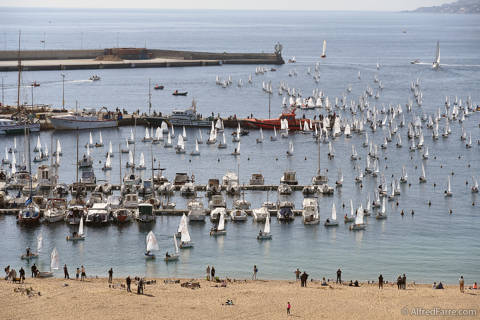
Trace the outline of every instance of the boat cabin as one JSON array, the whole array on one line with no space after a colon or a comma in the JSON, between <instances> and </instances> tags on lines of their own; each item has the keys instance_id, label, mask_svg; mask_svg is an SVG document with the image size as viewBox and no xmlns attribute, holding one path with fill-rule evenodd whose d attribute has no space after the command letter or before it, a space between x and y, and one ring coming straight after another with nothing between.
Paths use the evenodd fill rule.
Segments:
<instances>
[{"instance_id":1,"label":"boat cabin","mask_svg":"<svg viewBox=\"0 0 480 320\"><path fill-rule=\"evenodd\" d=\"M85 170L83 171L82 172L82 176L80 182L86 184L95 184L96 182L96 178L93 170Z\"/></svg>"},{"instance_id":2,"label":"boat cabin","mask_svg":"<svg viewBox=\"0 0 480 320\"><path fill-rule=\"evenodd\" d=\"M283 176L281 179L281 183L283 183L291 185L296 185L298 184L298 180L296 178L296 172L294 171L287 171L285 172L284 172Z\"/></svg>"},{"instance_id":3,"label":"boat cabin","mask_svg":"<svg viewBox=\"0 0 480 320\"><path fill-rule=\"evenodd\" d=\"M249 180L250 185L264 185L264 179L263 175L258 173L255 173L251 175L250 182Z\"/></svg>"},{"instance_id":4,"label":"boat cabin","mask_svg":"<svg viewBox=\"0 0 480 320\"><path fill-rule=\"evenodd\" d=\"M187 173L176 173L176 175L174 181L174 185L182 185L189 181L189 177L188 177Z\"/></svg>"}]
</instances>

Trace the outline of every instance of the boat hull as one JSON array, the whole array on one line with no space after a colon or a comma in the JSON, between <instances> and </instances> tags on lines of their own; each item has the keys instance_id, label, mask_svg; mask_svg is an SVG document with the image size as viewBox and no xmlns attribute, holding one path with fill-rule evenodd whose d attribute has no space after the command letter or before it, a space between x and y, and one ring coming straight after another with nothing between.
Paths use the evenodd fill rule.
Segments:
<instances>
[{"instance_id":1,"label":"boat hull","mask_svg":"<svg viewBox=\"0 0 480 320\"><path fill-rule=\"evenodd\" d=\"M89 129L106 128L117 127L119 123L115 120L95 120L97 121L91 120L66 119L51 117L50 120L55 130L64 130Z\"/></svg>"}]
</instances>

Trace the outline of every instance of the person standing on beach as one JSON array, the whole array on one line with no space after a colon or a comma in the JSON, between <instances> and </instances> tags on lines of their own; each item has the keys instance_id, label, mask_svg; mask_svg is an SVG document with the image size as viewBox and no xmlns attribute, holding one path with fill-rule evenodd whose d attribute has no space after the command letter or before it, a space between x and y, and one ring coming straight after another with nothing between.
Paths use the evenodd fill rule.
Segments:
<instances>
[{"instance_id":1,"label":"person standing on beach","mask_svg":"<svg viewBox=\"0 0 480 320\"><path fill-rule=\"evenodd\" d=\"M406 287L406 280L407 282L406 277L406 276L407 275L403 274L402 281L402 287L405 291Z\"/></svg>"},{"instance_id":2,"label":"person standing on beach","mask_svg":"<svg viewBox=\"0 0 480 320\"><path fill-rule=\"evenodd\" d=\"M461 293L464 293L464 280L463 275L462 275L459 280L460 290Z\"/></svg>"},{"instance_id":3,"label":"person standing on beach","mask_svg":"<svg viewBox=\"0 0 480 320\"><path fill-rule=\"evenodd\" d=\"M84 281L86 279L86 275L85 268L82 264L81 269L81 281Z\"/></svg>"},{"instance_id":4,"label":"person standing on beach","mask_svg":"<svg viewBox=\"0 0 480 320\"><path fill-rule=\"evenodd\" d=\"M31 275L33 279L35 276L36 265L34 264L31 268ZM8 274L7 270L6 268L7 276ZM9 266L8 269L9 271Z\"/></svg>"},{"instance_id":5,"label":"person standing on beach","mask_svg":"<svg viewBox=\"0 0 480 320\"><path fill-rule=\"evenodd\" d=\"M287 315L290 315L290 311L291 307L290 302L287 302Z\"/></svg>"},{"instance_id":6,"label":"person standing on beach","mask_svg":"<svg viewBox=\"0 0 480 320\"><path fill-rule=\"evenodd\" d=\"M129 275L126 279L127 291L127 292L131 292L131 287L130 289L131 283L131 279Z\"/></svg>"},{"instance_id":7,"label":"person standing on beach","mask_svg":"<svg viewBox=\"0 0 480 320\"><path fill-rule=\"evenodd\" d=\"M298 267L295 272L294 270L294 272L296 276L296 281L300 280L301 271L300 271Z\"/></svg>"},{"instance_id":8,"label":"person standing on beach","mask_svg":"<svg viewBox=\"0 0 480 320\"><path fill-rule=\"evenodd\" d=\"M214 266L212 266L211 271L211 280L214 281L215 281L215 270Z\"/></svg>"},{"instance_id":9,"label":"person standing on beach","mask_svg":"<svg viewBox=\"0 0 480 320\"><path fill-rule=\"evenodd\" d=\"M80 270L77 266L76 271L76 280L78 280L80 275Z\"/></svg>"},{"instance_id":10,"label":"person standing on beach","mask_svg":"<svg viewBox=\"0 0 480 320\"><path fill-rule=\"evenodd\" d=\"M378 279L379 281L379 289L383 289L383 285L384 279L383 281L383 276L381 273Z\"/></svg>"},{"instance_id":11,"label":"person standing on beach","mask_svg":"<svg viewBox=\"0 0 480 320\"><path fill-rule=\"evenodd\" d=\"M24 282L25 278L25 271L22 266L21 269L19 271L19 275L22 283Z\"/></svg>"},{"instance_id":12,"label":"person standing on beach","mask_svg":"<svg viewBox=\"0 0 480 320\"><path fill-rule=\"evenodd\" d=\"M305 270L301 276L301 286L303 287L307 287L307 284L308 274L306 274Z\"/></svg>"},{"instance_id":13,"label":"person standing on beach","mask_svg":"<svg viewBox=\"0 0 480 320\"><path fill-rule=\"evenodd\" d=\"M341 276L342 272L340 268L337 270L337 274L336 283L340 283L340 284L342 283Z\"/></svg>"},{"instance_id":14,"label":"person standing on beach","mask_svg":"<svg viewBox=\"0 0 480 320\"><path fill-rule=\"evenodd\" d=\"M108 282L111 283L112 283L113 277L113 268L110 268L108 272L109 276Z\"/></svg>"},{"instance_id":15,"label":"person standing on beach","mask_svg":"<svg viewBox=\"0 0 480 320\"><path fill-rule=\"evenodd\" d=\"M140 278L139 282L138 283L137 290L137 294L142 294L143 296L143 292L144 284L143 278Z\"/></svg>"},{"instance_id":16,"label":"person standing on beach","mask_svg":"<svg viewBox=\"0 0 480 320\"><path fill-rule=\"evenodd\" d=\"M210 266L208 265L206 269L206 278L208 282L210 279Z\"/></svg>"},{"instance_id":17,"label":"person standing on beach","mask_svg":"<svg viewBox=\"0 0 480 320\"><path fill-rule=\"evenodd\" d=\"M256 265L254 265L253 271L252 280L256 280L257 278L257 274L258 270Z\"/></svg>"},{"instance_id":18,"label":"person standing on beach","mask_svg":"<svg viewBox=\"0 0 480 320\"><path fill-rule=\"evenodd\" d=\"M69 275L67 266L68 265L64 264L64 269L63 267L64 271L64 279L69 279Z\"/></svg>"}]
</instances>

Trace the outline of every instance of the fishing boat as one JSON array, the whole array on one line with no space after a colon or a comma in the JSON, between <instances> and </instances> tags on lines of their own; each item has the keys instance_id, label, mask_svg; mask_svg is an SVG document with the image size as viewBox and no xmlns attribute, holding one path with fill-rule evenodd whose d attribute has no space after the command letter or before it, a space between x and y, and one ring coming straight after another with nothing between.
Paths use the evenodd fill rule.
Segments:
<instances>
[{"instance_id":1,"label":"fishing boat","mask_svg":"<svg viewBox=\"0 0 480 320\"><path fill-rule=\"evenodd\" d=\"M152 230L147 234L146 239L146 251L144 254L145 258L148 259L155 259L156 255L151 252L153 251L157 251L159 250L159 246L156 238Z\"/></svg>"},{"instance_id":2,"label":"fishing boat","mask_svg":"<svg viewBox=\"0 0 480 320\"><path fill-rule=\"evenodd\" d=\"M38 272L37 277L40 278L44 278L53 277L53 270L58 270L59 268L59 257L58 252L56 248L54 248L51 253L50 271L49 272L45 271L41 272L43 271Z\"/></svg>"},{"instance_id":3,"label":"fishing boat","mask_svg":"<svg viewBox=\"0 0 480 320\"><path fill-rule=\"evenodd\" d=\"M305 225L312 225L319 224L320 220L319 216L318 203L316 199L312 198L305 198L303 201L303 209L302 211L303 221Z\"/></svg>"},{"instance_id":4,"label":"fishing boat","mask_svg":"<svg viewBox=\"0 0 480 320\"><path fill-rule=\"evenodd\" d=\"M331 227L338 226L336 210L335 203L334 204L333 202L332 207L331 217L326 219L326 220L324 224L327 227Z\"/></svg>"},{"instance_id":5,"label":"fishing boat","mask_svg":"<svg viewBox=\"0 0 480 320\"><path fill-rule=\"evenodd\" d=\"M282 130L284 126L281 125L282 120L286 120L286 124L288 125L288 130L303 130L303 123L311 120L303 119L296 119L295 108L293 108L289 111L283 112L278 118L272 119L260 119L254 118L244 119L244 122L247 127L256 128L261 128L271 130L274 128Z\"/></svg>"},{"instance_id":6,"label":"fishing boat","mask_svg":"<svg viewBox=\"0 0 480 320\"><path fill-rule=\"evenodd\" d=\"M211 119L207 119L198 114L196 109L197 107L195 99L193 99L192 102L191 107L185 110L173 110L171 115L166 117L154 116L150 116L146 117L147 123L151 126L159 126L165 123L166 119L173 126L198 127L209 127Z\"/></svg>"},{"instance_id":7,"label":"fishing boat","mask_svg":"<svg viewBox=\"0 0 480 320\"><path fill-rule=\"evenodd\" d=\"M210 236L213 236L226 235L225 224L225 210L222 210L220 213L217 225L211 228L210 232Z\"/></svg>"},{"instance_id":8,"label":"fishing boat","mask_svg":"<svg viewBox=\"0 0 480 320\"><path fill-rule=\"evenodd\" d=\"M67 236L66 239L68 241L74 241L85 240L84 228L83 217L80 220L78 231L79 232L72 232L74 233L70 236Z\"/></svg>"},{"instance_id":9,"label":"fishing boat","mask_svg":"<svg viewBox=\"0 0 480 320\"><path fill-rule=\"evenodd\" d=\"M272 236L270 232L270 218L269 213L265 220L265 224L264 229L263 231L260 230L258 235L257 236L257 240L271 240L272 238Z\"/></svg>"},{"instance_id":10,"label":"fishing boat","mask_svg":"<svg viewBox=\"0 0 480 320\"><path fill-rule=\"evenodd\" d=\"M165 262L178 261L179 257L179 254L177 242L175 235L173 236L175 252L174 254L169 254L167 250L164 260Z\"/></svg>"},{"instance_id":11,"label":"fishing boat","mask_svg":"<svg viewBox=\"0 0 480 320\"><path fill-rule=\"evenodd\" d=\"M440 50L439 41L437 41L436 52L436 54L434 62L432 64L432 68L436 70L440 67Z\"/></svg>"},{"instance_id":12,"label":"fishing boat","mask_svg":"<svg viewBox=\"0 0 480 320\"><path fill-rule=\"evenodd\" d=\"M3 134L15 134L22 133L26 129L30 132L39 132L40 130L40 123L36 123L25 120L0 119L0 135Z\"/></svg>"}]
</instances>

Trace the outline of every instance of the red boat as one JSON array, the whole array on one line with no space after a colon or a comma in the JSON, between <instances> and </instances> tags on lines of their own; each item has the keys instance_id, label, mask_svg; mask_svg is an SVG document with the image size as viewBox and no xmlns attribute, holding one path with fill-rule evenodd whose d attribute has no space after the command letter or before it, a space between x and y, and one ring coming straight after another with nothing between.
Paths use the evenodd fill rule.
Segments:
<instances>
[{"instance_id":1,"label":"red boat","mask_svg":"<svg viewBox=\"0 0 480 320\"><path fill-rule=\"evenodd\" d=\"M162 85L155 85L154 88L156 90L163 90L164 88L164 86Z\"/></svg>"},{"instance_id":2,"label":"red boat","mask_svg":"<svg viewBox=\"0 0 480 320\"><path fill-rule=\"evenodd\" d=\"M300 130L303 128L303 123L310 120L306 119L296 119L295 108L294 108L289 112L283 112L278 118L274 119L260 119L254 118L244 119L243 121L246 126L253 128L259 128L273 130L275 126L276 130L280 130L281 126L281 120L286 119L288 122L288 127L289 131Z\"/></svg>"},{"instance_id":3,"label":"red boat","mask_svg":"<svg viewBox=\"0 0 480 320\"><path fill-rule=\"evenodd\" d=\"M32 83L33 88L34 87L39 87L40 85L41 84L35 81Z\"/></svg>"}]
</instances>

